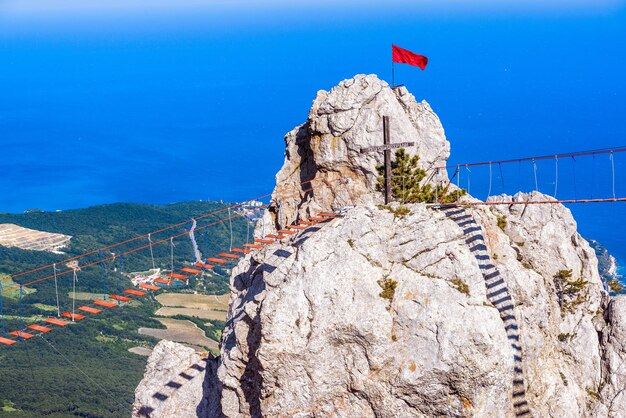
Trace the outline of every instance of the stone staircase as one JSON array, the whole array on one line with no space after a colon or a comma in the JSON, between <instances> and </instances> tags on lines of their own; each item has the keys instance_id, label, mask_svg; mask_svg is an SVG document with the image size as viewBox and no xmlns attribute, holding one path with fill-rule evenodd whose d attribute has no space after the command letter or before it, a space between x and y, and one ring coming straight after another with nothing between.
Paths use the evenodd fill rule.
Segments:
<instances>
[{"instance_id":1,"label":"stone staircase","mask_svg":"<svg viewBox=\"0 0 626 418\"><path fill-rule=\"evenodd\" d=\"M524 378L522 349L520 341L519 326L514 311L515 306L506 283L504 279L492 261L487 249L481 227L476 222L473 216L462 208L455 207L446 209L443 212L460 227L462 228L466 238L465 241L468 245L471 252L478 262L486 287L488 300L498 309L509 341L513 350L514 367L512 401L516 417L532 416L526 398Z\"/></svg>"}]
</instances>

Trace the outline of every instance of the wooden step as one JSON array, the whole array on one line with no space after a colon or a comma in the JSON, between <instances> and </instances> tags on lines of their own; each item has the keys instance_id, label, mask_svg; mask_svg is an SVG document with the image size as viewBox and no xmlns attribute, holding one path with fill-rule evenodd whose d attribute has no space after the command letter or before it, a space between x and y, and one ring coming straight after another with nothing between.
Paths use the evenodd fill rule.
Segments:
<instances>
[{"instance_id":1,"label":"wooden step","mask_svg":"<svg viewBox=\"0 0 626 418\"><path fill-rule=\"evenodd\" d=\"M285 229L282 229L278 231L279 233L289 235L295 235L296 233L296 232Z\"/></svg>"},{"instance_id":2,"label":"wooden step","mask_svg":"<svg viewBox=\"0 0 626 418\"><path fill-rule=\"evenodd\" d=\"M18 330L16 331L9 332L10 335L14 335L15 336L20 337L25 340L29 339L34 337L35 335L21 331Z\"/></svg>"},{"instance_id":3,"label":"wooden step","mask_svg":"<svg viewBox=\"0 0 626 418\"><path fill-rule=\"evenodd\" d=\"M187 273L194 274L198 274L202 272L201 270L185 267L186 268L181 268L181 271Z\"/></svg>"},{"instance_id":4,"label":"wooden step","mask_svg":"<svg viewBox=\"0 0 626 418\"><path fill-rule=\"evenodd\" d=\"M271 234L267 234L266 237L271 238L278 239L278 240L286 238L284 235Z\"/></svg>"},{"instance_id":5,"label":"wooden step","mask_svg":"<svg viewBox=\"0 0 626 418\"><path fill-rule=\"evenodd\" d=\"M61 326L66 326L70 324L69 322L54 318L51 317L44 320L46 322L54 325Z\"/></svg>"},{"instance_id":6,"label":"wooden step","mask_svg":"<svg viewBox=\"0 0 626 418\"><path fill-rule=\"evenodd\" d=\"M96 300L92 302L94 303L93 304L104 307L108 308L112 308L118 305L117 304L117 303L110 302L103 300Z\"/></svg>"},{"instance_id":7,"label":"wooden step","mask_svg":"<svg viewBox=\"0 0 626 418\"><path fill-rule=\"evenodd\" d=\"M333 218L337 216L337 214L328 212L321 212L323 213L319 213L318 216L323 217L329 218Z\"/></svg>"},{"instance_id":8,"label":"wooden step","mask_svg":"<svg viewBox=\"0 0 626 418\"><path fill-rule=\"evenodd\" d=\"M0 337L0 343L3 344L8 345L12 345L16 343L16 341L14 340L2 337Z\"/></svg>"},{"instance_id":9,"label":"wooden step","mask_svg":"<svg viewBox=\"0 0 626 418\"><path fill-rule=\"evenodd\" d=\"M273 240L267 239L259 239L261 238L253 240L255 243L268 244L272 244L276 241Z\"/></svg>"},{"instance_id":10,"label":"wooden step","mask_svg":"<svg viewBox=\"0 0 626 418\"><path fill-rule=\"evenodd\" d=\"M211 269L215 267L216 266L205 263L201 262L197 262L193 264L195 265L193 266L206 269Z\"/></svg>"},{"instance_id":11,"label":"wooden step","mask_svg":"<svg viewBox=\"0 0 626 418\"><path fill-rule=\"evenodd\" d=\"M158 283L164 284L167 285L172 285L174 282L170 280L161 278L157 278L153 280L153 282Z\"/></svg>"},{"instance_id":12,"label":"wooden step","mask_svg":"<svg viewBox=\"0 0 626 418\"><path fill-rule=\"evenodd\" d=\"M176 273L168 273L167 276L168 277L174 278L180 280L187 280L189 276Z\"/></svg>"},{"instance_id":13,"label":"wooden step","mask_svg":"<svg viewBox=\"0 0 626 418\"><path fill-rule=\"evenodd\" d=\"M79 310L93 314L96 314L102 312L100 311L102 310L87 306L82 306L78 308Z\"/></svg>"},{"instance_id":14,"label":"wooden step","mask_svg":"<svg viewBox=\"0 0 626 418\"><path fill-rule=\"evenodd\" d=\"M72 314L72 312L65 312L61 314L61 316L69 318L75 320L73 321L78 321L86 318L86 316L84 315L78 314L76 313Z\"/></svg>"},{"instance_id":15,"label":"wooden step","mask_svg":"<svg viewBox=\"0 0 626 418\"><path fill-rule=\"evenodd\" d=\"M131 298L119 295L111 295L110 294L109 299L116 300L122 302L129 302L132 300Z\"/></svg>"},{"instance_id":16,"label":"wooden step","mask_svg":"<svg viewBox=\"0 0 626 418\"><path fill-rule=\"evenodd\" d=\"M34 324L30 324L32 325L29 325L25 328L33 329L33 330L45 333L52 331L52 328L46 327L40 325Z\"/></svg>"},{"instance_id":17,"label":"wooden step","mask_svg":"<svg viewBox=\"0 0 626 418\"><path fill-rule=\"evenodd\" d=\"M244 247L255 249L262 249L263 247L262 245L254 244L243 244Z\"/></svg>"},{"instance_id":18,"label":"wooden step","mask_svg":"<svg viewBox=\"0 0 626 418\"><path fill-rule=\"evenodd\" d=\"M239 257L238 255L229 253L219 253L218 256L226 258L234 259L238 259Z\"/></svg>"},{"instance_id":19,"label":"wooden step","mask_svg":"<svg viewBox=\"0 0 626 418\"><path fill-rule=\"evenodd\" d=\"M208 257L210 258L207 258L207 261L219 264L224 264L228 262L226 260L212 257Z\"/></svg>"},{"instance_id":20,"label":"wooden step","mask_svg":"<svg viewBox=\"0 0 626 418\"><path fill-rule=\"evenodd\" d=\"M141 283L138 287L149 290L153 291L157 291L161 289L161 287L150 284L145 283Z\"/></svg>"},{"instance_id":21,"label":"wooden step","mask_svg":"<svg viewBox=\"0 0 626 418\"><path fill-rule=\"evenodd\" d=\"M253 251L239 248L234 248L230 251L235 252L246 254L248 254L252 252Z\"/></svg>"},{"instance_id":22,"label":"wooden step","mask_svg":"<svg viewBox=\"0 0 626 418\"><path fill-rule=\"evenodd\" d=\"M309 227L305 226L295 225L292 225L288 226L288 229L303 230L305 230Z\"/></svg>"},{"instance_id":23,"label":"wooden step","mask_svg":"<svg viewBox=\"0 0 626 418\"><path fill-rule=\"evenodd\" d=\"M128 294L135 296L143 296L147 294L147 292L134 289L126 289L122 292Z\"/></svg>"}]
</instances>

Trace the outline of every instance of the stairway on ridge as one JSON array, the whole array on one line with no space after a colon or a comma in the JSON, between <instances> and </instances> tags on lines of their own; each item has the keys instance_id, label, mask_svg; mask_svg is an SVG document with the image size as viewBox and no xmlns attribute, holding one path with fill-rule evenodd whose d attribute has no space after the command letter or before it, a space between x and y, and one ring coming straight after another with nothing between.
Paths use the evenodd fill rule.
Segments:
<instances>
[{"instance_id":1,"label":"stairway on ridge","mask_svg":"<svg viewBox=\"0 0 626 418\"><path fill-rule=\"evenodd\" d=\"M462 208L454 207L443 212L461 228L466 238L465 241L477 261L485 283L488 299L498 310L504 325L507 337L510 342L514 352L514 365L513 391L512 395L515 414L519 417L531 415L526 397L524 379L522 349L520 339L519 326L514 312L515 306L506 283L492 260L485 243L482 228L477 223L472 215Z\"/></svg>"}]
</instances>

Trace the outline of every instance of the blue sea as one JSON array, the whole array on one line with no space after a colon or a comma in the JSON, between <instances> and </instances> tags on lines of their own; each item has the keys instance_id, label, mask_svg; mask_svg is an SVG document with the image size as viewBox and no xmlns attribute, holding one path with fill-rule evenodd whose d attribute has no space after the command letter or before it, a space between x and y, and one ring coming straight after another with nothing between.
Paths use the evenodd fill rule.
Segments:
<instances>
[{"instance_id":1,"label":"blue sea","mask_svg":"<svg viewBox=\"0 0 626 418\"><path fill-rule=\"evenodd\" d=\"M626 145L626 13L622 6L569 10L481 10L462 13L446 10L425 11L416 6L355 9L341 4L336 10L286 8L260 14L225 8L220 15L205 12L162 15L98 16L58 14L52 17L15 14L0 4L0 211L19 212L32 208L59 210L120 201L159 203L205 199L237 201L270 192L283 159L285 133L304 121L318 89L328 89L356 73L375 73L390 81L390 47L392 42L430 57L426 71L396 65L396 81L405 84L418 100L426 99L440 117L452 146L451 164L586 150ZM613 190L610 162L607 156L559 162L558 185L554 160L538 164L538 189L563 198L611 197ZM626 203L571 205L582 235L599 241L626 266ZM509 166L492 173L492 194L534 189L534 168L527 164ZM462 172L461 185L481 199L488 193L489 175L485 167ZM615 154L615 195L626 196L626 154Z\"/></svg>"}]
</instances>

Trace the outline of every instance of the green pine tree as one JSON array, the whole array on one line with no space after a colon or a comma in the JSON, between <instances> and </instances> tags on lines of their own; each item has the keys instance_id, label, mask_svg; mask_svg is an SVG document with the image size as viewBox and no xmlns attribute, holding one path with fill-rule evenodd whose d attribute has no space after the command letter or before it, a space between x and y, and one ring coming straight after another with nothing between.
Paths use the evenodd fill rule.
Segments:
<instances>
[{"instance_id":1,"label":"green pine tree","mask_svg":"<svg viewBox=\"0 0 626 418\"><path fill-rule=\"evenodd\" d=\"M430 184L421 185L426 176L427 172L418 166L419 160L419 155L410 156L403 147L395 152L395 158L391 163L392 174L391 177L391 188L392 198L397 201L405 203L434 203L437 199L442 203L450 203L456 201L467 192L463 189L449 192L447 187L438 184L436 189ZM384 191L384 165L377 165L377 170L379 174L377 188L380 191Z\"/></svg>"}]
</instances>

